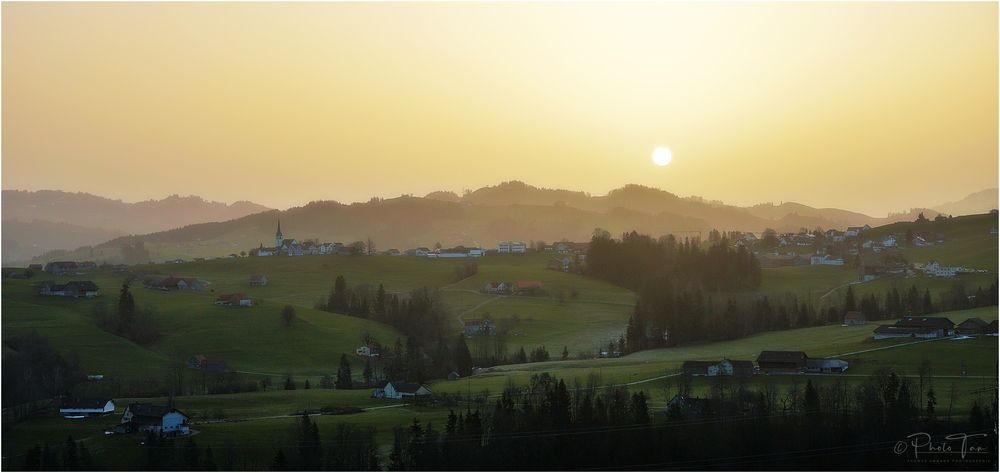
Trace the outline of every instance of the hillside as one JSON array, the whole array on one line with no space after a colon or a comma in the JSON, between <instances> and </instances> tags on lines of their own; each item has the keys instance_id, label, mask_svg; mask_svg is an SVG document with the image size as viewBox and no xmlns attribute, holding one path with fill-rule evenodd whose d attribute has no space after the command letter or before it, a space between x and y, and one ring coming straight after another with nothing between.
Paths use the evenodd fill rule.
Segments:
<instances>
[{"instance_id":1,"label":"hillside","mask_svg":"<svg viewBox=\"0 0 1000 473\"><path fill-rule=\"evenodd\" d=\"M932 207L940 213L956 216L980 213L985 213L990 210L998 208L998 189L994 188L973 193L958 201L941 204Z\"/></svg>"},{"instance_id":2,"label":"hillside","mask_svg":"<svg viewBox=\"0 0 1000 473\"><path fill-rule=\"evenodd\" d=\"M69 249L75 249L81 246L94 245L122 236L124 232L116 230L40 220L23 221L19 220L4 220L2 224L2 252L4 264L17 261L26 261L35 256L56 250Z\"/></svg>"},{"instance_id":3,"label":"hillside","mask_svg":"<svg viewBox=\"0 0 1000 473\"><path fill-rule=\"evenodd\" d=\"M229 204L208 201L196 196L183 197L174 195L161 199L130 203L89 194L46 190L32 191L4 190L2 196L4 263L22 261L49 251L59 249L72 250L82 246L97 244L119 235L147 233L175 228L189 224L228 220L267 210L264 206L244 201Z\"/></svg>"},{"instance_id":4,"label":"hillside","mask_svg":"<svg viewBox=\"0 0 1000 473\"><path fill-rule=\"evenodd\" d=\"M595 227L617 234L634 230L652 235L675 234L681 236L705 235L710 229L760 231L770 227L780 231L796 231L802 228L841 228L864 225L878 226L914 218L911 212L883 218L832 208L818 209L796 203L764 204L744 208L693 197L683 198L662 190L630 184L601 196L592 196L582 192L538 188L519 181L512 181L470 192L462 196L445 191L433 192L422 198L409 196L349 204L332 201L318 201L283 211L262 212L231 219L186 225L129 238L120 238L77 252L36 257L35 262L44 262L53 258L84 259L113 262L121 261L119 249L129 243L142 240L154 261L176 258L224 256L271 243L277 220L281 218L287 237L346 243L372 238L378 250L403 249L440 243L445 247L457 245L490 247L503 240L581 241L589 239ZM171 198L175 207L194 198ZM148 214L157 214L159 210L148 210Z\"/></svg>"}]
</instances>

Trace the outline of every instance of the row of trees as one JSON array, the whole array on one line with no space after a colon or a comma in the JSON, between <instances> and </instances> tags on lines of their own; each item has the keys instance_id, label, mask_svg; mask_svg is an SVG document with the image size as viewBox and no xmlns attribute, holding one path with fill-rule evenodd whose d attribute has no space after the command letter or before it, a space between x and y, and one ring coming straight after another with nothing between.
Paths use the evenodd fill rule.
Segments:
<instances>
[{"instance_id":1,"label":"row of trees","mask_svg":"<svg viewBox=\"0 0 1000 473\"><path fill-rule=\"evenodd\" d=\"M844 311L861 311L870 319L882 319L899 318L910 315L917 316L944 311L960 310L997 305L999 294L996 280L988 288L978 287L973 291L968 291L962 283L956 283L947 291L940 294L936 304L933 300L928 288L922 292L914 285L902 292L895 287L890 288L880 297L873 292L861 297L856 297L852 287L848 286L843 307Z\"/></svg>"},{"instance_id":2,"label":"row of trees","mask_svg":"<svg viewBox=\"0 0 1000 473\"><path fill-rule=\"evenodd\" d=\"M363 284L350 289L344 276L338 275L326 301L317 303L317 308L331 312L343 313L352 316L370 319L389 324L408 336L415 337L423 343L434 342L445 332L448 315L440 295L436 290L431 290L425 287L412 290L408 295L388 294L381 283L374 291L369 285Z\"/></svg>"},{"instance_id":3,"label":"row of trees","mask_svg":"<svg viewBox=\"0 0 1000 473\"><path fill-rule=\"evenodd\" d=\"M672 235L654 239L646 235L641 235L633 231L623 235L620 241L612 239L606 232L597 232L592 239L587 256L587 273L591 275L634 290L639 289L652 279L667 280L680 287L700 289L713 292L756 289L761 283L761 269L755 257L741 246L733 250L726 239L713 244L707 250L703 249L699 239L686 239L680 242Z\"/></svg>"},{"instance_id":4,"label":"row of trees","mask_svg":"<svg viewBox=\"0 0 1000 473\"><path fill-rule=\"evenodd\" d=\"M960 415L948 420L937 414L933 385L928 390L928 403L919 406L913 381L890 372L880 372L851 387L841 380L819 384L810 381L780 389L768 383L755 390L741 383L719 384L708 398L672 402L666 416L653 420L644 392L630 393L625 387L592 387L569 389L564 382L545 375L535 377L526 389L507 388L493 407L450 416L443 427L415 422L407 428L395 428L389 470L457 470L696 469L707 468L726 469L811 470L818 461L829 469L902 469L912 457L892 453L895 444L913 432L925 432L939 439L945 434L964 432L971 435L967 447L987 447L986 454L965 457L996 462L995 402L975 401L966 421ZM951 459L962 461L963 457L956 451Z\"/></svg>"}]
</instances>

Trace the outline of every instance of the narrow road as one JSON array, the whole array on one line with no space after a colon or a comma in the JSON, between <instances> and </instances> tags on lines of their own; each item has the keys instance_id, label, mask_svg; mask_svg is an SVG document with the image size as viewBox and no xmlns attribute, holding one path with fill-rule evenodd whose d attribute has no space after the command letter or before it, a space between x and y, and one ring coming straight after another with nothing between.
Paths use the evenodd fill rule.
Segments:
<instances>
[{"instance_id":1,"label":"narrow road","mask_svg":"<svg viewBox=\"0 0 1000 473\"><path fill-rule=\"evenodd\" d=\"M836 291L844 287L861 283L863 281L852 281L847 283L839 285L831 289L826 293L822 295L819 299L824 299L826 298Z\"/></svg>"},{"instance_id":2,"label":"narrow road","mask_svg":"<svg viewBox=\"0 0 1000 473\"><path fill-rule=\"evenodd\" d=\"M830 357L839 357L850 356L865 353L889 349L912 345L937 341L954 339L956 337L952 336L951 337L935 338L916 341L899 344L880 347L846 353L834 355Z\"/></svg>"}]
</instances>

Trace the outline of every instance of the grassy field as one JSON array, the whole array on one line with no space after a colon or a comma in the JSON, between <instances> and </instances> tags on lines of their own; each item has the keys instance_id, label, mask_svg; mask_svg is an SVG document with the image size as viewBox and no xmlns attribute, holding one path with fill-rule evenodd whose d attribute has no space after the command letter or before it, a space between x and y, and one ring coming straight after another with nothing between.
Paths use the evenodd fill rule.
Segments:
<instances>
[{"instance_id":1,"label":"grassy field","mask_svg":"<svg viewBox=\"0 0 1000 473\"><path fill-rule=\"evenodd\" d=\"M856 281L858 277L857 270L848 266L836 266L818 265L816 266L792 266L776 268L766 268L762 270L762 283L758 291L763 293L772 294L789 293L809 301L816 301L830 290L841 285Z\"/></svg>"},{"instance_id":2,"label":"grassy field","mask_svg":"<svg viewBox=\"0 0 1000 473\"><path fill-rule=\"evenodd\" d=\"M215 295L208 291L183 291L167 292L133 288L137 306L151 308L163 337L150 347L141 347L122 338L98 329L92 316L96 305L103 303L113 308L120 277L106 272L86 275L102 287L104 294L92 300L58 298L37 296L29 285L31 281L11 281L3 285L4 337L33 330L51 338L57 349L78 354L85 370L108 375L139 377L156 376L165 373L173 359L203 354L210 359L225 361L231 369L274 375L320 375L334 373L341 353L352 353L361 343L363 333L370 333L381 341L390 342L400 335L392 328L376 322L319 311L303 306L296 307L297 318L291 327L282 327L279 315L284 304L265 299L256 299L257 306L249 308L222 307L213 304ZM352 355L352 359L359 368L363 362Z\"/></svg>"},{"instance_id":3,"label":"grassy field","mask_svg":"<svg viewBox=\"0 0 1000 473\"><path fill-rule=\"evenodd\" d=\"M478 274L455 283L455 268L465 261L386 256L360 257L244 258L137 267L151 274L196 277L210 283L206 291L165 292L133 288L138 306L153 308L164 338L150 347L142 347L98 329L92 316L99 303L113 308L122 276L102 271L57 280L92 279L102 287L102 296L92 301L38 297L29 284L51 278L39 276L31 280L5 280L2 289L4 338L34 330L48 336L60 350L77 354L87 372L127 377L164 376L173 360L199 353L255 376L293 374L300 382L307 377L317 387L320 375L335 373L340 353L353 353L365 332L388 344L400 335L390 327L372 321L314 310L313 303L327 295L335 277L343 273L350 286L385 284L387 291L401 293L423 286L440 289L458 334L461 320L487 316L509 329L507 352L544 345L556 360L565 345L573 356L594 351L622 332L636 298L631 292L591 278L545 269L554 253L523 256L494 256L477 259ZM695 378L695 393L706 393L721 383L743 382L752 387L770 385L783 392L806 383L862 382L866 376L884 367L913 378L924 359L931 361L935 386L943 405L955 384L955 413L964 413L985 387L996 387L997 337L913 343L909 340L871 340L874 323L862 326L827 326L763 333L742 339L644 351L612 359L576 359L494 367L464 380L429 382L435 393L498 395L508 383L524 385L531 376L546 372L567 380L570 386L629 384L652 395L651 408L658 412L676 390L680 365L686 360L755 359L761 350L802 350L812 357L838 356L852 365L845 375L756 376L744 381ZM408 425L416 418L441 428L450 407L398 406L394 401L371 399L369 390L301 390L176 397L176 405L192 416L199 446L212 446L220 465L227 449L253 453L240 468L265 468L276 446L288 441L298 419L286 416L298 411L335 405L372 409L358 414L317 417L323 437L330 438L338 422L376 426L383 450L389 447L392 427ZM102 428L117 422L117 417L83 420L40 418L5 427L3 448L5 459L42 440L64 441L67 435L86 439L92 453L104 452L108 469L142 465L136 437L101 435ZM832 290L831 300L843 300L843 284L854 280L854 270L844 267L806 266L766 269L760 293L789 293L814 301ZM856 294L883 293L890 285L929 287L934 296L949 289L955 280L921 278L883 279L853 286ZM494 296L479 292L488 281L542 280L544 293L533 296ZM245 291L258 303L254 308L221 308L212 303L217 293ZM997 306L944 314L957 323L971 316L997 320ZM299 318L289 329L280 325L279 312L285 304L294 304ZM994 274L958 277L970 288L991 283ZM247 279L251 274L266 274L271 282L266 287L250 288ZM492 340L476 337L469 342L473 351ZM363 361L350 355L359 373ZM119 412L130 400L119 399ZM165 398L146 399L163 404Z\"/></svg>"}]
</instances>

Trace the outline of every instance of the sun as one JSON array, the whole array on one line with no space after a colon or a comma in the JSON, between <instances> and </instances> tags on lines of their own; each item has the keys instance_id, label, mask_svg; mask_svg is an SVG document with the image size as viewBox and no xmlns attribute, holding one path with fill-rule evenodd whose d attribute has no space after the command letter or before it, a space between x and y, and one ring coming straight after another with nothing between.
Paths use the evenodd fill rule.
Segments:
<instances>
[{"instance_id":1,"label":"sun","mask_svg":"<svg viewBox=\"0 0 1000 473\"><path fill-rule=\"evenodd\" d=\"M657 147L652 154L652 161L658 166L662 167L667 165L671 162L672 158L672 152L668 148L664 147Z\"/></svg>"}]
</instances>

